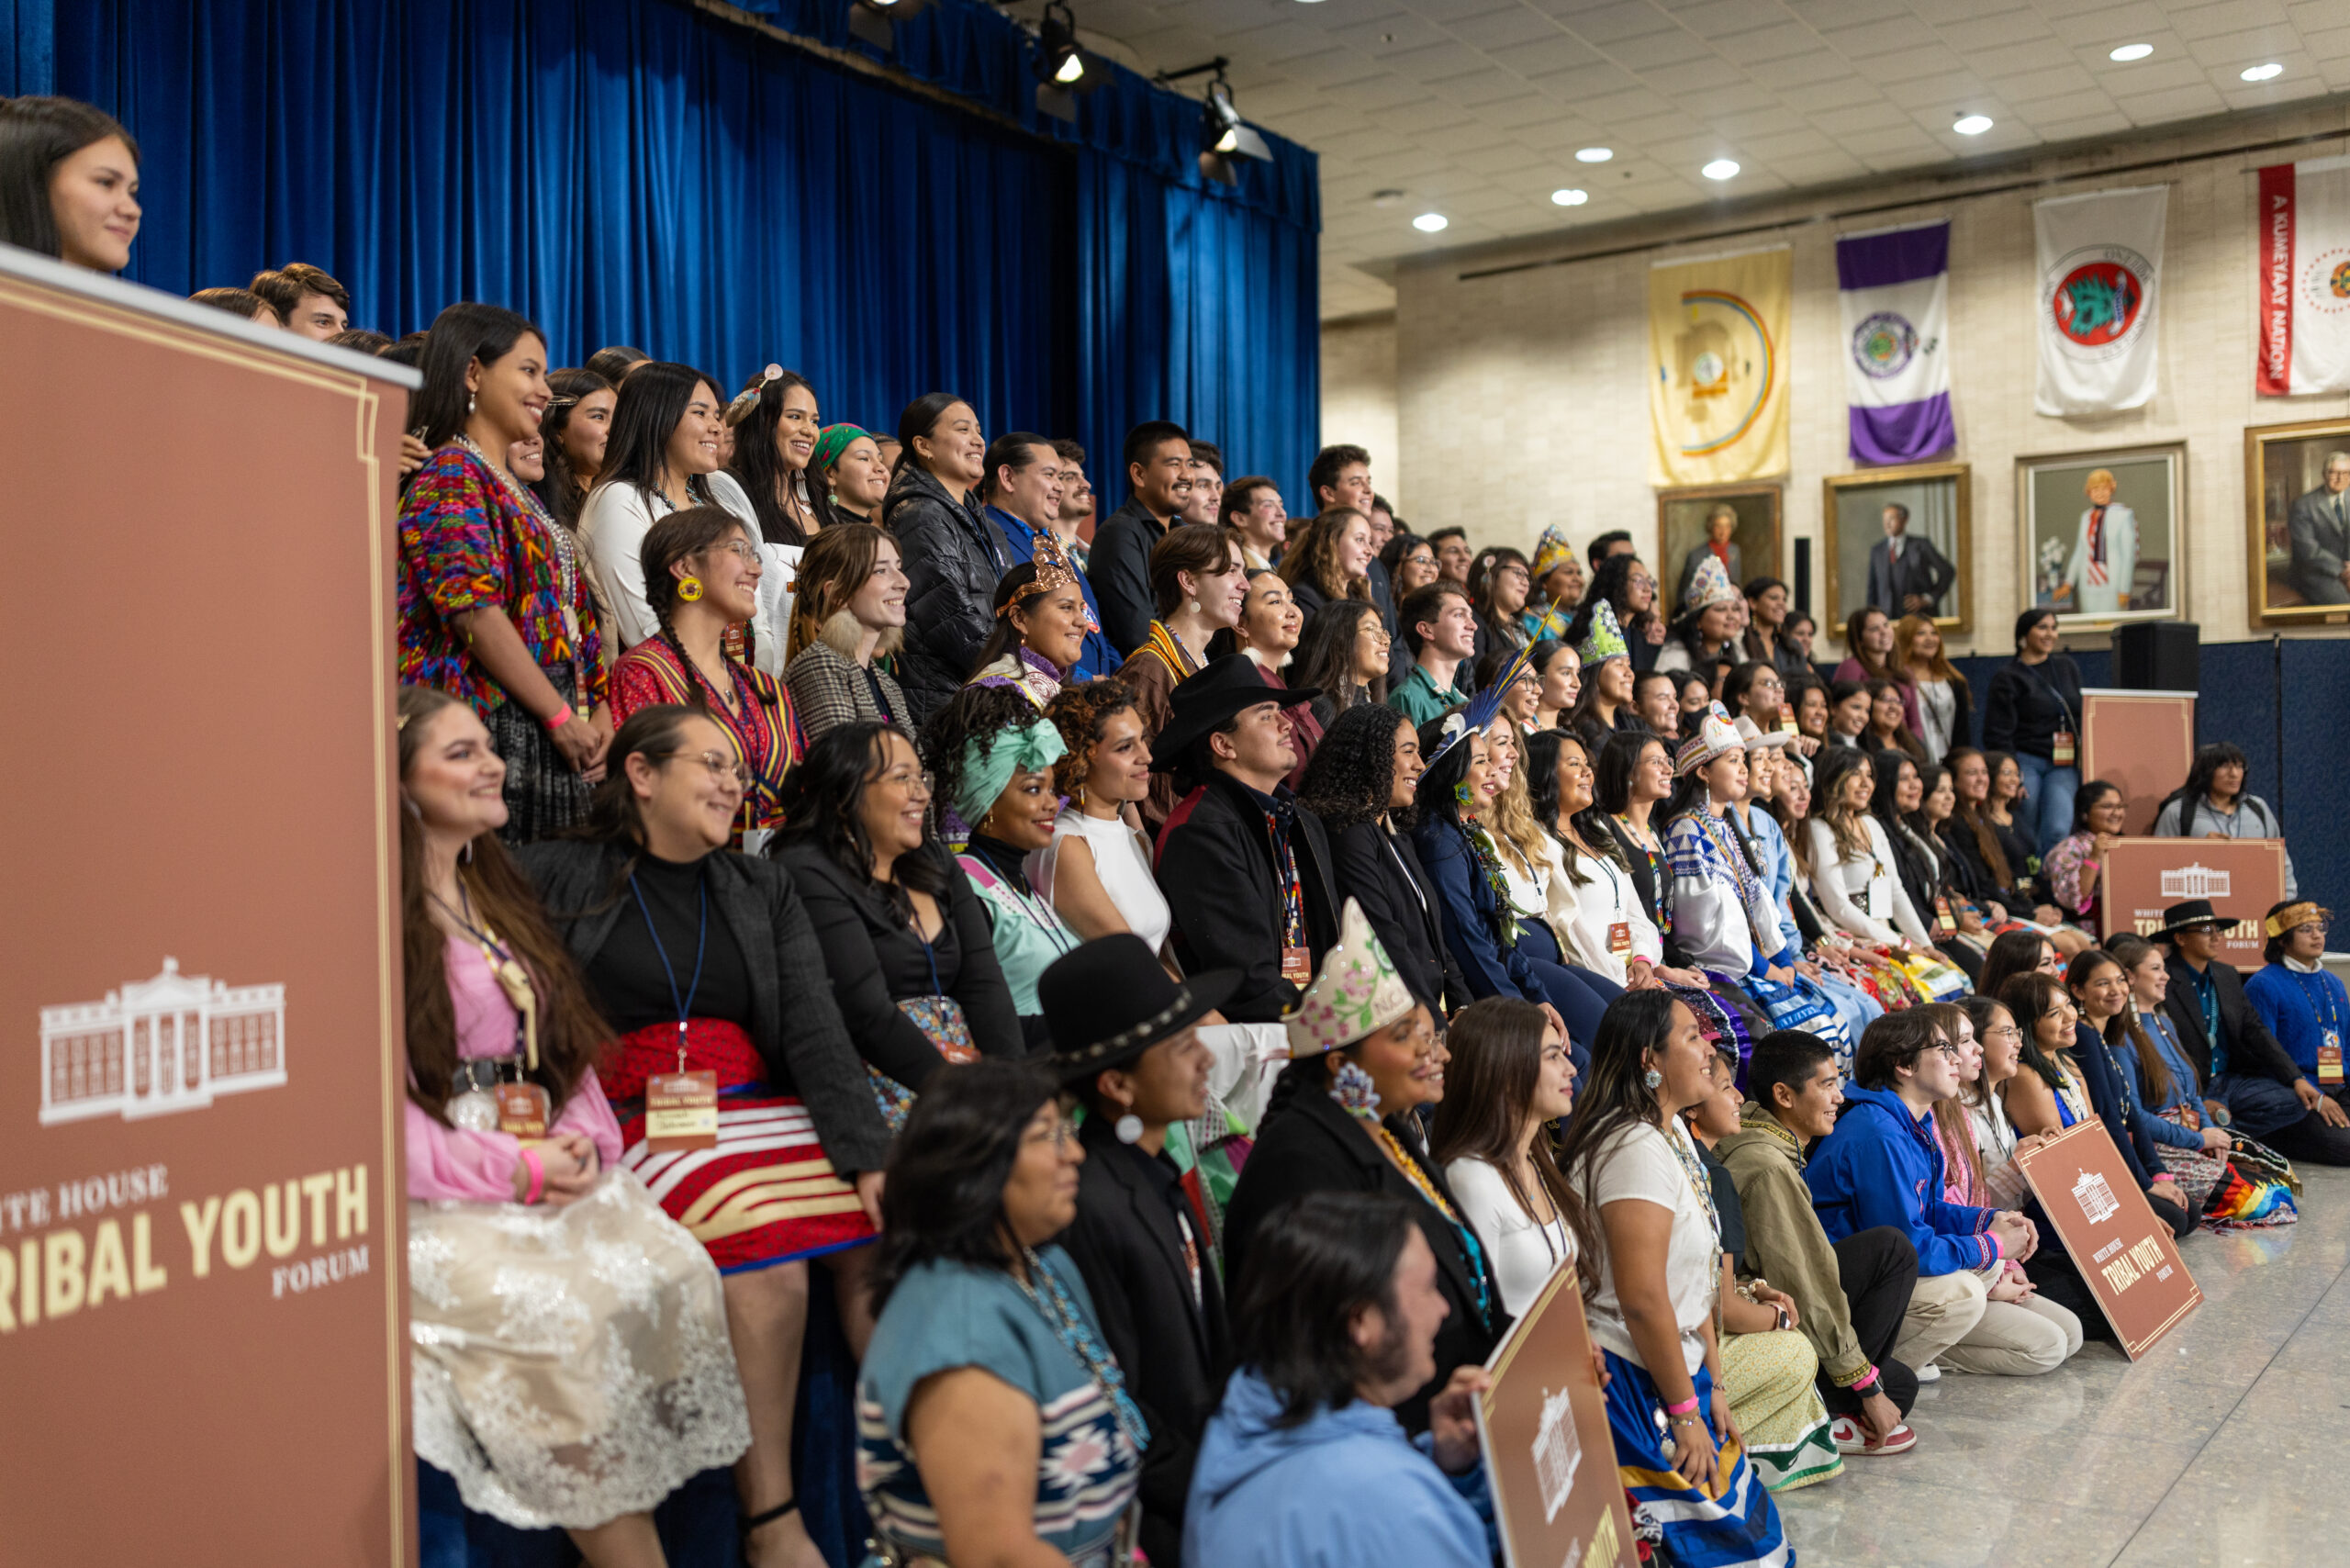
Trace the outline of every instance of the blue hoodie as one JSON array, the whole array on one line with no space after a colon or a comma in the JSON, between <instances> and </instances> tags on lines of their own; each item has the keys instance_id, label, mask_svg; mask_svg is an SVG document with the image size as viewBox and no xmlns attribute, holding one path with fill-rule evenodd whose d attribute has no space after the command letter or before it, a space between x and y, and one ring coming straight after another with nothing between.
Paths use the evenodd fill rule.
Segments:
<instances>
[{"instance_id":1,"label":"blue hoodie","mask_svg":"<svg viewBox=\"0 0 2350 1568\"><path fill-rule=\"evenodd\" d=\"M1491 1509L1482 1465L1457 1478L1448 1476L1405 1435L1391 1410L1360 1402L1317 1412L1293 1428L1275 1425L1283 1402L1252 1370L1236 1371L1201 1442L1185 1511L1182 1568L1489 1568L1494 1551L1479 1508Z\"/></svg>"},{"instance_id":2,"label":"blue hoodie","mask_svg":"<svg viewBox=\"0 0 2350 1568\"><path fill-rule=\"evenodd\" d=\"M1846 1104L1833 1130L1819 1143L1803 1171L1822 1226L1831 1242L1878 1226L1896 1226L1915 1246L1921 1277L1983 1269L2003 1254L1987 1232L1999 1211L1951 1204L1944 1199L1945 1175L1942 1151L1930 1127L1892 1090L1854 1088L1845 1090Z\"/></svg>"}]
</instances>

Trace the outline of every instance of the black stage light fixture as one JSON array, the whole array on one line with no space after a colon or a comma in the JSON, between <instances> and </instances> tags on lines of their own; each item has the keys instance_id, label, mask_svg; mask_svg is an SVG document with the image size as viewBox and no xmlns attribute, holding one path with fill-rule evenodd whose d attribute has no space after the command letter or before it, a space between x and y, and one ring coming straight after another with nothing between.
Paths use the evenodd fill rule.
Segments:
<instances>
[{"instance_id":1,"label":"black stage light fixture","mask_svg":"<svg viewBox=\"0 0 2350 1568\"><path fill-rule=\"evenodd\" d=\"M1075 95L1091 92L1102 84L1107 73L1100 61L1082 49L1078 40L1072 13L1065 0L1047 0L1031 67L1038 82L1035 99L1038 111L1072 123L1076 118Z\"/></svg>"},{"instance_id":2,"label":"black stage light fixture","mask_svg":"<svg viewBox=\"0 0 2350 1568\"><path fill-rule=\"evenodd\" d=\"M1231 185L1237 184L1237 170L1232 161L1239 157L1271 162L1273 155L1263 137L1243 121L1232 101L1231 90L1223 72L1224 62L1218 61L1215 74L1207 90L1202 122L1199 165L1203 176Z\"/></svg>"}]
</instances>

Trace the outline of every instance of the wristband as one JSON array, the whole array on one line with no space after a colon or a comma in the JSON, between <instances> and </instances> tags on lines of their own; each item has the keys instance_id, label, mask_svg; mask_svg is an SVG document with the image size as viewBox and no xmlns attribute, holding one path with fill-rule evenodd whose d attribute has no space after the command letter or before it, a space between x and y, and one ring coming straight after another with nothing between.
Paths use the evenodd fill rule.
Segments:
<instances>
[{"instance_id":1,"label":"wristband","mask_svg":"<svg viewBox=\"0 0 2350 1568\"><path fill-rule=\"evenodd\" d=\"M1667 1405L1665 1408L1668 1417L1679 1417L1694 1412L1698 1408L1699 1401L1694 1391L1692 1395L1683 1402Z\"/></svg>"},{"instance_id":2,"label":"wristband","mask_svg":"<svg viewBox=\"0 0 2350 1568\"><path fill-rule=\"evenodd\" d=\"M552 733L562 729L574 720L575 714L567 702L560 706L557 711L541 721L545 729Z\"/></svg>"},{"instance_id":3,"label":"wristband","mask_svg":"<svg viewBox=\"0 0 2350 1568\"><path fill-rule=\"evenodd\" d=\"M1855 1381L1850 1387L1853 1392L1858 1393L1873 1388L1877 1383L1880 1375L1879 1369L1871 1364L1861 1379Z\"/></svg>"},{"instance_id":4,"label":"wristband","mask_svg":"<svg viewBox=\"0 0 2350 1568\"><path fill-rule=\"evenodd\" d=\"M531 1182L522 1201L526 1205L539 1204L544 1190L545 1177L543 1162L535 1149L524 1148L520 1156L531 1173Z\"/></svg>"}]
</instances>

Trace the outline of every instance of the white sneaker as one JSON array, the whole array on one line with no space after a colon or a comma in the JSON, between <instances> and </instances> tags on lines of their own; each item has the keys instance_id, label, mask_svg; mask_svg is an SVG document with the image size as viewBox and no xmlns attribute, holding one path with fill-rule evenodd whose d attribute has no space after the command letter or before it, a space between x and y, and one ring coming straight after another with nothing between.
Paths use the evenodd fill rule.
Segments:
<instances>
[{"instance_id":1,"label":"white sneaker","mask_svg":"<svg viewBox=\"0 0 2350 1568\"><path fill-rule=\"evenodd\" d=\"M1939 1381L1942 1374L1938 1365L1933 1363L1927 1363L1913 1370L1916 1380L1922 1385Z\"/></svg>"}]
</instances>

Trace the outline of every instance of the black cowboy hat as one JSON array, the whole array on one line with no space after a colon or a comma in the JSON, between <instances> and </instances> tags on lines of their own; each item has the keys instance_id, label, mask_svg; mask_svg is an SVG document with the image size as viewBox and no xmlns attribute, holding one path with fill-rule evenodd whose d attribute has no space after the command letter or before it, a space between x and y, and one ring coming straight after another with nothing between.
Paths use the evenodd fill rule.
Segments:
<instances>
[{"instance_id":1,"label":"black cowboy hat","mask_svg":"<svg viewBox=\"0 0 2350 1568\"><path fill-rule=\"evenodd\" d=\"M2231 923L2217 915L2210 900L2199 899L2188 901L2170 906L2164 912L2163 924L2154 934L2156 937L2170 936L2181 931L2206 926L2222 927Z\"/></svg>"},{"instance_id":2,"label":"black cowboy hat","mask_svg":"<svg viewBox=\"0 0 2350 1568\"><path fill-rule=\"evenodd\" d=\"M1249 655L1239 653L1214 659L1174 687L1169 697L1170 715L1153 742L1152 771L1170 771L1177 768L1197 744L1248 709L1270 700L1287 708L1304 705L1320 694L1319 689L1278 687L1267 681L1262 669Z\"/></svg>"},{"instance_id":3,"label":"black cowboy hat","mask_svg":"<svg viewBox=\"0 0 2350 1568\"><path fill-rule=\"evenodd\" d=\"M1227 1000L1243 977L1237 969L1214 969L1175 981L1141 937L1124 932L1081 944L1049 965L1038 979L1038 998L1054 1049L1043 1065L1064 1085L1084 1081L1097 1072L1128 1065L1153 1046L1174 1036Z\"/></svg>"}]
</instances>

